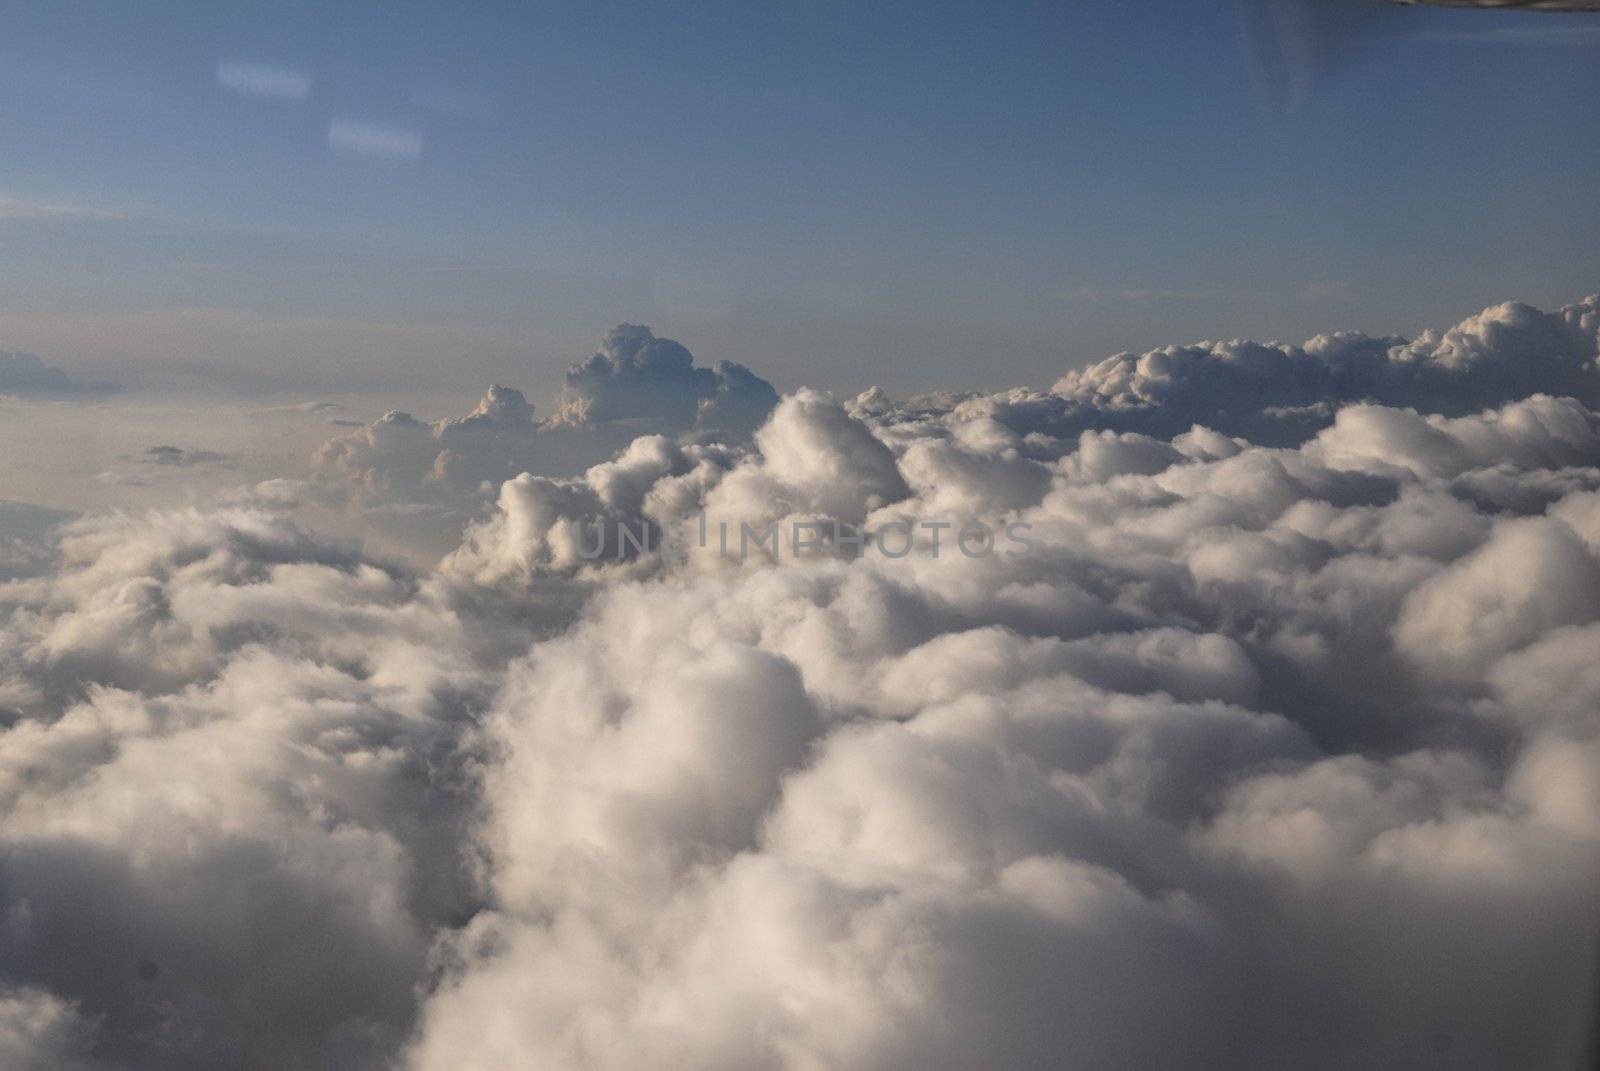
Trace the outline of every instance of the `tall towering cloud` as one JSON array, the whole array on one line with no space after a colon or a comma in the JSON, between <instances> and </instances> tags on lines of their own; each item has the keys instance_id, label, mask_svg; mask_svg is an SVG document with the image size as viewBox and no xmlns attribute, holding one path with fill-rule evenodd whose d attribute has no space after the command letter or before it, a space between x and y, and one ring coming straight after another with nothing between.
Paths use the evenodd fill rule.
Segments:
<instances>
[{"instance_id":1,"label":"tall towering cloud","mask_svg":"<svg viewBox=\"0 0 1600 1071\"><path fill-rule=\"evenodd\" d=\"M372 424L322 445L313 459L313 468L325 490L352 497L358 507L394 510L397 506L434 521L429 543L451 545L478 507L490 501L501 482L519 474L568 475L609 459L639 435L659 434L688 441L746 441L779 401L774 388L741 365L722 360L713 368L696 367L688 350L673 340L655 338L647 328L624 324L608 332L598 353L568 369L557 413L542 422L520 391L494 384L468 416L425 423L404 412L389 412Z\"/></svg>"},{"instance_id":2,"label":"tall towering cloud","mask_svg":"<svg viewBox=\"0 0 1600 1071\"><path fill-rule=\"evenodd\" d=\"M598 352L567 371L563 397L555 421L559 425L584 428L611 423L637 422L649 430L672 434L698 429L736 438L747 437L759 426L778 400L771 386L740 365L722 360L713 368L694 367L691 353L676 341L656 338L647 327L623 324L608 332Z\"/></svg>"}]
</instances>

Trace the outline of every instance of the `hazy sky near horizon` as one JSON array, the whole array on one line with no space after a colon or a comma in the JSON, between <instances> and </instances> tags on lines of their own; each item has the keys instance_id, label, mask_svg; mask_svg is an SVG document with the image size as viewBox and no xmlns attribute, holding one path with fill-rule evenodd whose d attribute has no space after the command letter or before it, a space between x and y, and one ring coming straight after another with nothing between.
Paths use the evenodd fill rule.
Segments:
<instances>
[{"instance_id":1,"label":"hazy sky near horizon","mask_svg":"<svg viewBox=\"0 0 1600 1071\"><path fill-rule=\"evenodd\" d=\"M8 11L0 53L0 347L149 388L194 387L251 395L341 391L474 395L490 379L519 385L544 404L565 368L615 322L644 322L708 360L742 360L780 386L913 389L1048 383L1066 367L1119 350L1208 337L1302 338L1331 328L1410 333L1514 296L1553 307L1597 288L1593 199L1600 147L1591 112L1600 91L1600 20L1512 13L1399 11L1300 107L1275 113L1255 88L1236 6L1168 0L1086 4L345 4L70 4Z\"/></svg>"}]
</instances>

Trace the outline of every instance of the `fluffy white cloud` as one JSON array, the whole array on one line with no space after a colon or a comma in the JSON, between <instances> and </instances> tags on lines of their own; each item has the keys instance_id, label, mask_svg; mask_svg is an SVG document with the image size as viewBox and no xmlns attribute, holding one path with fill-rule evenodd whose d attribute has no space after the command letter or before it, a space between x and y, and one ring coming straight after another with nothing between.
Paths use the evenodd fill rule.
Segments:
<instances>
[{"instance_id":1,"label":"fluffy white cloud","mask_svg":"<svg viewBox=\"0 0 1600 1071\"><path fill-rule=\"evenodd\" d=\"M562 417L538 426L520 396L499 390L461 422L380 421L336 451L376 500L399 494L392 473L459 469L495 483L498 507L426 576L311 535L276 512L298 489L265 485L225 509L79 520L67 528L54 572L0 585L0 1063L83 1066L716 1068L1577 1067L1592 1039L1600 907L1600 425L1572 363L1594 339L1593 302L1551 316L1511 305L1412 344L1338 337L1301 348L1236 346L1107 365L1064 392L894 401L875 390L844 404L813 390L786 397L752 437L709 434L718 397L679 348L629 328L580 369ZM591 421L622 427L657 413L664 425L575 476L502 472L518 448ZM1240 406L1218 408L1218 378L1319 417L1258 444ZM785 531L836 522L874 537L796 552ZM776 525L780 543L722 554L720 524ZM1026 537L965 554L956 531L968 522ZM902 557L881 541L894 524L914 535Z\"/></svg>"},{"instance_id":2,"label":"fluffy white cloud","mask_svg":"<svg viewBox=\"0 0 1600 1071\"><path fill-rule=\"evenodd\" d=\"M1575 398L1592 406L1600 404L1600 297L1592 297L1551 314L1518 302L1495 306L1445 332L1428 331L1414 341L1347 333L1319 336L1301 346L1234 341L1168 347L1143 354L1123 353L1063 377L1052 391L1062 402L1056 421L1172 435L1196 423L1268 443L1293 439L1324 422L1339 404L1366 401L1456 415L1541 393Z\"/></svg>"},{"instance_id":3,"label":"fluffy white cloud","mask_svg":"<svg viewBox=\"0 0 1600 1071\"><path fill-rule=\"evenodd\" d=\"M321 445L311 461L319 499L345 502L383 522L399 543L434 558L455 546L467 524L492 503L502 482L522 474L567 477L608 460L641 435L664 435L687 444L702 442L745 443L779 401L774 388L742 366L725 360L712 368L696 367L689 352L675 341L655 338L647 328L623 324L608 333L599 352L568 370L557 413L540 421L521 391L492 385L473 413L426 423L404 412L389 412L376 421Z\"/></svg>"},{"instance_id":4,"label":"fluffy white cloud","mask_svg":"<svg viewBox=\"0 0 1600 1071\"><path fill-rule=\"evenodd\" d=\"M1033 523L1037 546L1019 558L916 555L748 569L703 554L653 580L606 584L580 627L514 669L485 728L501 759L483 781L493 908L445 943L446 979L427 1007L410 1057L417 1067L493 1067L512 1062L603 1068L662 1062L703 1067L1211 1066L1566 1066L1587 1044L1596 943L1596 708L1584 699L1542 710L1592 676L1600 564L1580 535L1593 495L1576 491L1536 518L1496 517L1457 481L1481 465L1538 485L1600 461L1591 413L1572 402L1538 398L1456 421L1361 405L1297 451L1258 448L1197 429L1168 444L1136 435L1085 434L1049 465L1006 443L986 454L954 415L925 437L880 434L897 454L898 488L867 464L837 467L867 426L816 394L785 401L752 455L708 485L702 504L737 503L759 516L840 515L898 516L934 521L946 505ZM528 568L605 572L571 559Z\"/></svg>"},{"instance_id":5,"label":"fluffy white cloud","mask_svg":"<svg viewBox=\"0 0 1600 1071\"><path fill-rule=\"evenodd\" d=\"M656 338L647 327L623 324L609 331L597 353L567 371L563 397L554 423L587 429L599 425L635 422L635 427L672 434L696 429L736 438L747 437L761 424L778 399L771 386L738 363L723 361L711 368L694 367L691 353L674 340Z\"/></svg>"},{"instance_id":6,"label":"fluffy white cloud","mask_svg":"<svg viewBox=\"0 0 1600 1071\"><path fill-rule=\"evenodd\" d=\"M1332 426L1319 434L1317 441L1322 455L1333 467L1359 469L1395 464L1424 477L1457 476L1473 470L1504 466L1514 469L1553 470L1590 464L1600 451L1600 420L1574 399L1537 395L1495 410L1453 419L1370 405L1356 405L1340 410Z\"/></svg>"},{"instance_id":7,"label":"fluffy white cloud","mask_svg":"<svg viewBox=\"0 0 1600 1071\"><path fill-rule=\"evenodd\" d=\"M675 341L655 338L647 328L623 324L607 334L599 353L569 369L557 414L540 422L521 391L492 385L477 408L467 416L426 423L396 411L349 435L329 441L318 452L314 465L327 479L356 485L374 501L391 502L431 491L440 496L477 490L486 483L497 484L522 472L568 474L604 460L641 434L744 440L761 424L778 400L771 386L742 366L724 360L713 368L695 367L689 351Z\"/></svg>"},{"instance_id":8,"label":"fluffy white cloud","mask_svg":"<svg viewBox=\"0 0 1600 1071\"><path fill-rule=\"evenodd\" d=\"M495 640L474 641L452 610L403 577L262 512L232 511L89 519L68 528L58 574L0 588L11 612L1 636L0 703L7 727L0 736L0 943L5 983L69 1002L95 1066L375 1066L405 1036L434 930L468 913L474 896L460 841L464 818L457 740L490 685L481 655ZM40 1004L28 1016L53 1022L66 1012Z\"/></svg>"}]
</instances>

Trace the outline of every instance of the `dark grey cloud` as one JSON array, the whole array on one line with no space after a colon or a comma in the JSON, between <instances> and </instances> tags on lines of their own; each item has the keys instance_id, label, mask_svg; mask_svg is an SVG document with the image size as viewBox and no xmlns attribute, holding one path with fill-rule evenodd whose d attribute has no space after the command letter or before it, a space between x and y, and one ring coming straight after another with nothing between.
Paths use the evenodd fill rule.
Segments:
<instances>
[{"instance_id":1,"label":"dark grey cloud","mask_svg":"<svg viewBox=\"0 0 1600 1071\"><path fill-rule=\"evenodd\" d=\"M289 413L312 415L318 415L345 410L345 405L329 401L309 401L303 403L266 407L261 411L266 412Z\"/></svg>"},{"instance_id":2,"label":"dark grey cloud","mask_svg":"<svg viewBox=\"0 0 1600 1071\"><path fill-rule=\"evenodd\" d=\"M0 394L27 397L63 398L114 393L122 389L118 384L78 379L57 368L46 364L37 356L29 353L0 351Z\"/></svg>"},{"instance_id":3,"label":"dark grey cloud","mask_svg":"<svg viewBox=\"0 0 1600 1071\"><path fill-rule=\"evenodd\" d=\"M214 451L163 444L149 447L138 456L137 460L143 463L166 467L190 467L202 465L212 465L227 464L236 459L234 455Z\"/></svg>"}]
</instances>

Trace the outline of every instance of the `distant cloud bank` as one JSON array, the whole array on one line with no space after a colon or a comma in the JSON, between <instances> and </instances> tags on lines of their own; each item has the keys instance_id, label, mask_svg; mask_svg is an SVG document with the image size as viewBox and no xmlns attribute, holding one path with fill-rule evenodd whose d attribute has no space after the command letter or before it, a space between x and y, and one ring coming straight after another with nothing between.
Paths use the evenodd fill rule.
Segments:
<instances>
[{"instance_id":1,"label":"distant cloud bank","mask_svg":"<svg viewBox=\"0 0 1600 1071\"><path fill-rule=\"evenodd\" d=\"M120 385L107 382L78 379L59 369L46 364L37 356L29 353L0 351L0 395L12 395L20 397L53 397L64 398L115 393L123 389Z\"/></svg>"}]
</instances>

